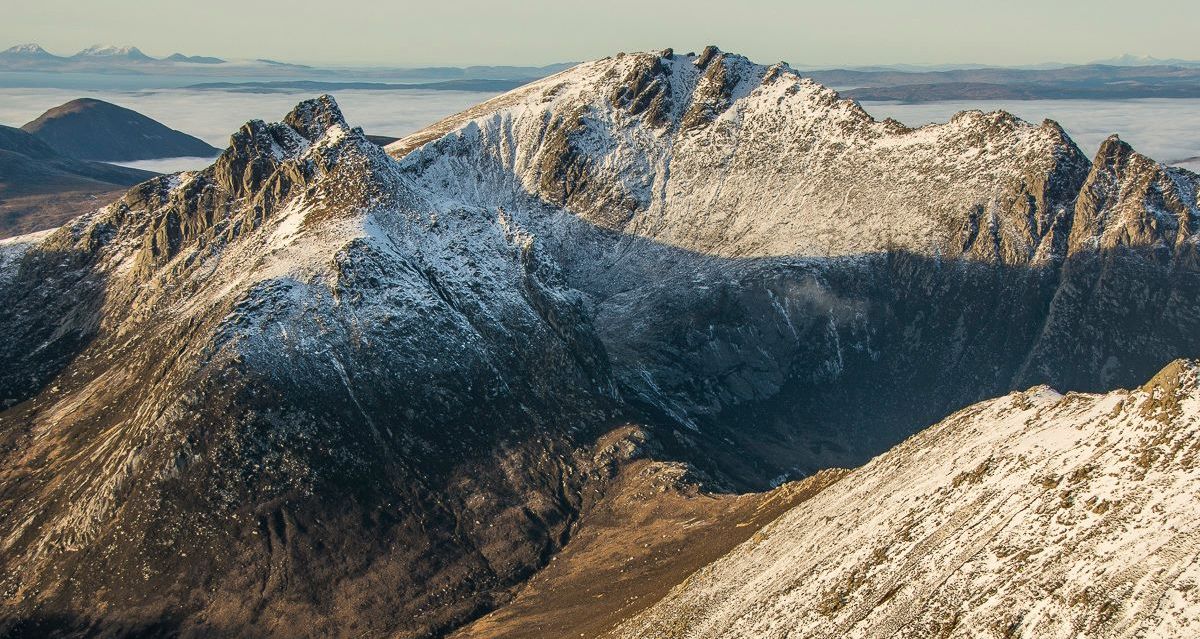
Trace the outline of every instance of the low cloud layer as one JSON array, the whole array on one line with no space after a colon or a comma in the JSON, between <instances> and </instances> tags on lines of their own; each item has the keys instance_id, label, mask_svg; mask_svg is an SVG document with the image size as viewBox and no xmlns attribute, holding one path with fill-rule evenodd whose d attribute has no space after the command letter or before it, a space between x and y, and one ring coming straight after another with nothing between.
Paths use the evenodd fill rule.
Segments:
<instances>
[{"instance_id":1,"label":"low cloud layer","mask_svg":"<svg viewBox=\"0 0 1200 639\"><path fill-rule=\"evenodd\" d=\"M88 91L42 88L0 89L0 124L19 126L35 118L47 109L79 97L93 97L132 109L174 128L199 137L219 148L227 146L229 136L248 120L279 121L299 101L313 97L312 93L296 92L263 94L176 89L132 92L112 91ZM492 97L494 93L446 91L358 91L336 92L336 97L349 123L362 127L370 134L400 136L416 131L445 117Z\"/></svg>"},{"instance_id":2,"label":"low cloud layer","mask_svg":"<svg viewBox=\"0 0 1200 639\"><path fill-rule=\"evenodd\" d=\"M911 126L947 121L954 113L967 109L1006 110L1033 123L1048 118L1058 120L1088 155L1094 154L1105 137L1115 132L1140 151L1160 161L1180 164L1196 170L1200 164L1200 100L1178 99L1141 99L1105 101L1073 100L950 102L912 104L865 102L864 107L877 118L892 117ZM229 135L250 118L277 121L299 101L313 96L302 92L262 94L176 89L131 92L36 88L22 89L0 88L0 123L17 126L33 119L47 109L77 97L93 97L131 108L175 128L199 137L219 148L226 147ZM494 96L490 93L439 91L358 91L335 93L348 121L372 134L402 136ZM136 163L151 170L179 170L203 166L206 162L188 159Z\"/></svg>"}]
</instances>

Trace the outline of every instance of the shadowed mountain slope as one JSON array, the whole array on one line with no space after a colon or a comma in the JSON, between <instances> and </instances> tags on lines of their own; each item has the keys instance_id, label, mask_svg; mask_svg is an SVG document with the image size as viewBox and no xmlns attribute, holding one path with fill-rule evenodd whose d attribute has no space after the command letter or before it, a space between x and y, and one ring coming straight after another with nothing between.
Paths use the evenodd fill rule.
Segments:
<instances>
[{"instance_id":1,"label":"shadowed mountain slope","mask_svg":"<svg viewBox=\"0 0 1200 639\"><path fill-rule=\"evenodd\" d=\"M37 138L19 129L0 126L0 238L55 227L85 210L98 207L116 199L127 187L153 177L155 173L94 162L82 161L62 155Z\"/></svg>"},{"instance_id":2,"label":"shadowed mountain slope","mask_svg":"<svg viewBox=\"0 0 1200 639\"><path fill-rule=\"evenodd\" d=\"M91 98L79 98L49 110L34 120L22 126L22 130L35 136L62 154L81 159L107 161L128 161L190 156L199 157L215 156L220 151L197 138L169 128L158 122L129 109Z\"/></svg>"}]
</instances>

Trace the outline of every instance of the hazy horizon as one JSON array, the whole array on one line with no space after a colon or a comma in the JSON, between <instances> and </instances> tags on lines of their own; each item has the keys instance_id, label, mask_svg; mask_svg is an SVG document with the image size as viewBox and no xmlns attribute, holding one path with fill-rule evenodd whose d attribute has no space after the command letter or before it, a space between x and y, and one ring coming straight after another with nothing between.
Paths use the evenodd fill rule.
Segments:
<instances>
[{"instance_id":1,"label":"hazy horizon","mask_svg":"<svg viewBox=\"0 0 1200 639\"><path fill-rule=\"evenodd\" d=\"M761 0L734 3L706 1L646 3L622 0L590 4L533 0L512 5L471 0L451 4L401 2L381 5L363 0L344 0L331 12L327 4L310 0L253 3L213 0L202 5L171 0L156 3L151 11L134 0L82 4L63 0L46 0L9 7L0 28L0 48L33 41L55 54L69 55L94 44L133 45L158 58L175 52L240 59L266 58L297 63L410 66L543 65L604 57L622 51L655 50L670 47L682 52L714 44L764 63L785 60L796 66L943 65L977 64L1019 66L1053 63L1078 64L1130 54L1186 59L1200 59L1200 43L1191 32L1200 21L1200 3L1171 0L1147 0L1134 7L1116 0L1066 1L1049 5L1031 0L1012 0L999 12L947 0L929 0L901 5L880 0L834 3L804 1L783 4ZM251 39L244 36L246 25L262 24ZM227 15L238 15L240 28L232 28ZM1160 20L1165 11L1174 19Z\"/></svg>"}]
</instances>

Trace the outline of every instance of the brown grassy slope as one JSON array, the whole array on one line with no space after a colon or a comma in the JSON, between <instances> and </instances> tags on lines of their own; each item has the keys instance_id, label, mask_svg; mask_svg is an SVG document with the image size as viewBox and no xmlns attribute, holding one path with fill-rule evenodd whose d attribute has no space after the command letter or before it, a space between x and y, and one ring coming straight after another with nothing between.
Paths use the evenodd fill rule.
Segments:
<instances>
[{"instance_id":1,"label":"brown grassy slope","mask_svg":"<svg viewBox=\"0 0 1200 639\"><path fill-rule=\"evenodd\" d=\"M830 470L764 493L733 495L711 495L681 481L684 470L680 466L640 459L623 469L605 495L581 519L571 540L552 562L524 585L512 602L453 634L452 639L511 639L557 637L596 637L656 602L688 576L751 537L778 516L839 480L847 471Z\"/></svg>"}]
</instances>

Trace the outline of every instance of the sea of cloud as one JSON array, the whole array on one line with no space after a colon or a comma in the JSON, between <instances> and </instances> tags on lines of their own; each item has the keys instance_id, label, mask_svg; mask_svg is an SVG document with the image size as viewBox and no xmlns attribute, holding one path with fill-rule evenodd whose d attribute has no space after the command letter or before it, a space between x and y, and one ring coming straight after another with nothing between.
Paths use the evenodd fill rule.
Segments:
<instances>
[{"instance_id":1,"label":"sea of cloud","mask_svg":"<svg viewBox=\"0 0 1200 639\"><path fill-rule=\"evenodd\" d=\"M915 104L868 102L863 106L877 118L892 117L911 126L947 121L955 112L974 108L986 110L1003 109L1035 123L1047 117L1059 121L1087 155L1093 154L1108 135L1116 133L1143 153L1161 161L1200 169L1200 99L1140 99L1136 100L1069 100L946 102ZM37 88L0 88L0 124L18 126L37 117L45 110L77 97L94 97L128 107L175 128L201 138L222 149L231 133L249 119L278 120L299 101L313 96L303 92L249 93L212 90L164 89L134 91ZM348 121L372 134L400 137L495 95L491 93L423 90L391 91L354 90L335 93ZM205 166L210 158L174 158L133 163L143 168L160 171L177 171Z\"/></svg>"},{"instance_id":2,"label":"sea of cloud","mask_svg":"<svg viewBox=\"0 0 1200 639\"><path fill-rule=\"evenodd\" d=\"M19 126L35 118L48 109L78 97L89 97L104 100L136 111L174 128L198 137L219 148L227 147L228 137L249 119L278 121L300 101L312 97L312 93L294 92L272 93L250 93L210 90L170 89L135 91L82 91L75 89L34 88L1 88L0 93L0 124ZM399 137L416 131L445 117L492 97L495 93L424 90L383 91L339 91L335 95L349 124L363 127L366 133ZM128 164L156 171L176 171L202 167L211 162L211 158L169 158Z\"/></svg>"}]
</instances>

